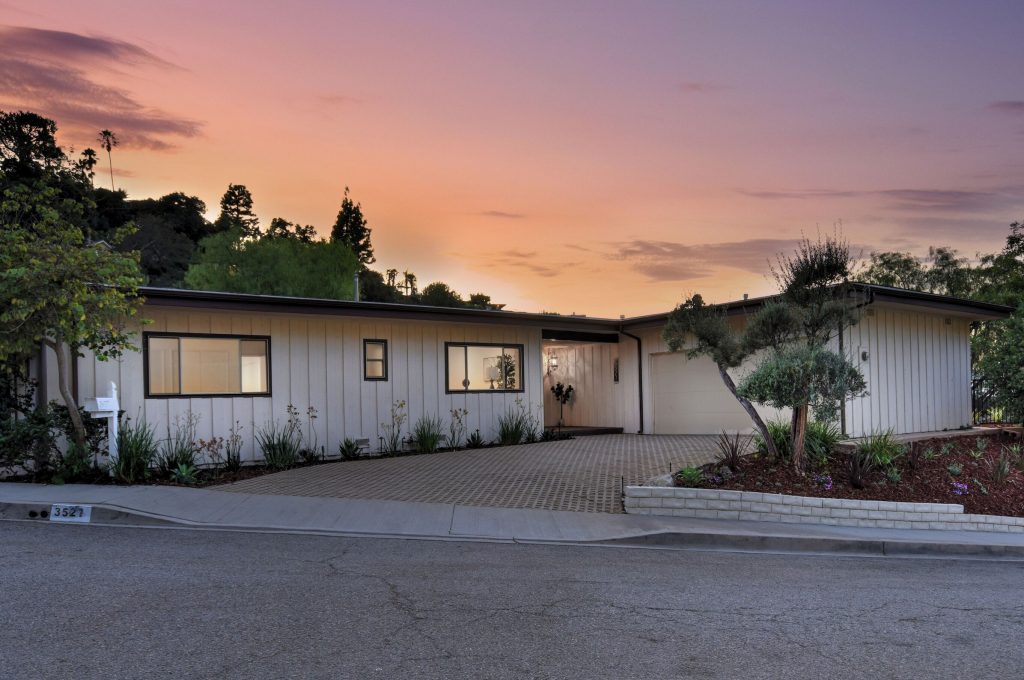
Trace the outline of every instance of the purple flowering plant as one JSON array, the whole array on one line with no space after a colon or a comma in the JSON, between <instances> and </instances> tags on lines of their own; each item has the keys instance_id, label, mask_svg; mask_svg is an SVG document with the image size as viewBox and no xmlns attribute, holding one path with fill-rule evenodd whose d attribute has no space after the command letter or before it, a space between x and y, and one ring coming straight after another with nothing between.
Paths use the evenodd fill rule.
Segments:
<instances>
[{"instance_id":1,"label":"purple flowering plant","mask_svg":"<svg viewBox=\"0 0 1024 680\"><path fill-rule=\"evenodd\" d=\"M821 474L819 475L815 475L813 479L814 483L820 487L825 490L832 490L833 486L833 481L830 475L826 474Z\"/></svg>"},{"instance_id":2,"label":"purple flowering plant","mask_svg":"<svg viewBox=\"0 0 1024 680\"><path fill-rule=\"evenodd\" d=\"M969 486L965 483L953 481L952 484L952 492L956 495L961 496L968 495L969 491Z\"/></svg>"}]
</instances>

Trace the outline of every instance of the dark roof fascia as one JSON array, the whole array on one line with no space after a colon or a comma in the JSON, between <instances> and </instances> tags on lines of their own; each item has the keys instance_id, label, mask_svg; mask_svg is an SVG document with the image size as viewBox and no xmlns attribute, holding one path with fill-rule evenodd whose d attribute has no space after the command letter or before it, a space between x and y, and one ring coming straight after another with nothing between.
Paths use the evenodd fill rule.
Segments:
<instances>
[{"instance_id":1,"label":"dark roof fascia","mask_svg":"<svg viewBox=\"0 0 1024 680\"><path fill-rule=\"evenodd\" d=\"M867 295L870 303L908 304L940 311L962 314L981 320L1006 318L1016 310L1012 307L991 303L884 286L856 283L851 286L853 292ZM730 316L754 312L766 302L777 297L773 295L728 302L720 304ZM659 327L666 323L670 313L661 313L627 319L621 322L620 329L638 329Z\"/></svg>"},{"instance_id":2,"label":"dark roof fascia","mask_svg":"<svg viewBox=\"0 0 1024 680\"><path fill-rule=\"evenodd\" d=\"M384 318L457 323L494 323L555 329L586 329L613 333L617 331L620 321L600 318L461 308L449 308L390 303L345 301L321 299L146 287L140 287L139 292L149 306L216 309L253 312L311 314L338 316Z\"/></svg>"}]
</instances>

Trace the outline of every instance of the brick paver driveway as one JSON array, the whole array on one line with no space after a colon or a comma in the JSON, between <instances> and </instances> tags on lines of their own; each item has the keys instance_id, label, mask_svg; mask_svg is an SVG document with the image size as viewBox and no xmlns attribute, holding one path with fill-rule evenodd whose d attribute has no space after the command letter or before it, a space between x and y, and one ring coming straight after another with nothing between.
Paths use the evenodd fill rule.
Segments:
<instances>
[{"instance_id":1,"label":"brick paver driveway","mask_svg":"<svg viewBox=\"0 0 1024 680\"><path fill-rule=\"evenodd\" d=\"M620 484L633 484L687 465L700 465L714 459L714 436L603 435L535 444L324 464L271 474L219 487L223 491L304 496L345 497L458 504L463 505L597 512L622 512Z\"/></svg>"}]
</instances>

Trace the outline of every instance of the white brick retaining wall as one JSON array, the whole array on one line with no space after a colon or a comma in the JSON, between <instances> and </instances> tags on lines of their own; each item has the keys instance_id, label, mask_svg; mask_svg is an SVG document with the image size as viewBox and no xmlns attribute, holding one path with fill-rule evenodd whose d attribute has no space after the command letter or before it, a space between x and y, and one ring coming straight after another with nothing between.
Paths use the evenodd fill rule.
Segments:
<instances>
[{"instance_id":1,"label":"white brick retaining wall","mask_svg":"<svg viewBox=\"0 0 1024 680\"><path fill-rule=\"evenodd\" d=\"M647 486L626 486L624 504L626 513L714 519L731 519L898 529L928 529L1006 532L1024 532L1024 518L971 514L965 514L963 506L958 504L916 503L807 497L743 491Z\"/></svg>"}]
</instances>

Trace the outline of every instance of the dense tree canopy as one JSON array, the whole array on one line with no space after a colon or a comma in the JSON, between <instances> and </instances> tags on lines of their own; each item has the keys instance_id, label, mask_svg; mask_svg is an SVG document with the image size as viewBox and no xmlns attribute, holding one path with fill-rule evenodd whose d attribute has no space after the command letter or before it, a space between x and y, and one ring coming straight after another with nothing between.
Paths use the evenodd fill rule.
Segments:
<instances>
[{"instance_id":1,"label":"dense tree canopy","mask_svg":"<svg viewBox=\"0 0 1024 680\"><path fill-rule=\"evenodd\" d=\"M0 292L0 363L33 355L42 344L52 349L57 359L57 384L73 426L73 442L84 449L87 432L70 386L69 356L82 347L92 350L100 360L115 356L132 346L125 324L137 310L136 290L141 280L136 253L119 252L113 247L134 228L129 224L109 235L109 241L93 240L89 235L89 224L95 213L90 184L84 168L53 147L54 124L31 114L0 114L0 147L14 150L0 173Z\"/></svg>"},{"instance_id":2,"label":"dense tree canopy","mask_svg":"<svg viewBox=\"0 0 1024 680\"><path fill-rule=\"evenodd\" d=\"M354 274L359 268L353 253L341 243L266 236L254 239L248 238L239 227L207 237L201 242L198 257L184 277L187 287L203 290L338 299L352 299L354 292Z\"/></svg>"}]
</instances>

